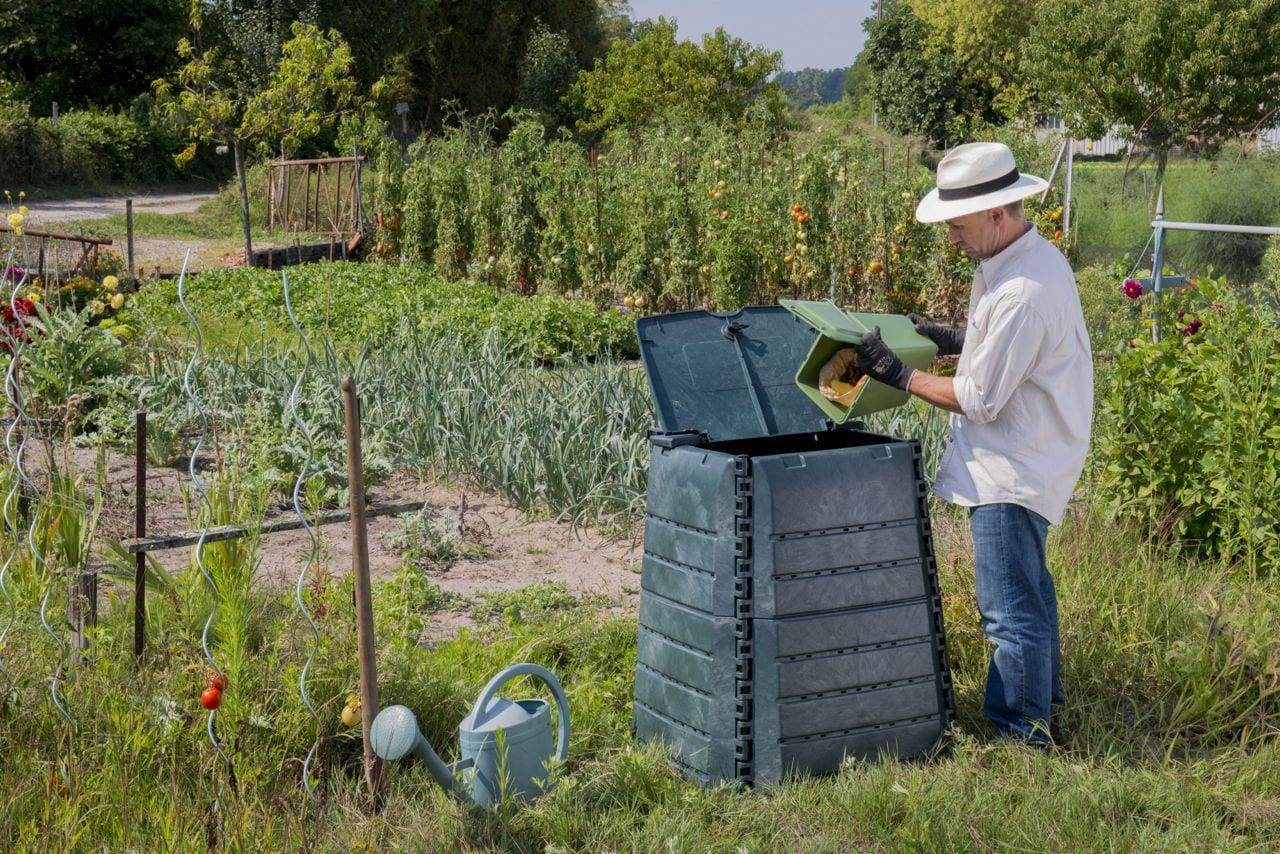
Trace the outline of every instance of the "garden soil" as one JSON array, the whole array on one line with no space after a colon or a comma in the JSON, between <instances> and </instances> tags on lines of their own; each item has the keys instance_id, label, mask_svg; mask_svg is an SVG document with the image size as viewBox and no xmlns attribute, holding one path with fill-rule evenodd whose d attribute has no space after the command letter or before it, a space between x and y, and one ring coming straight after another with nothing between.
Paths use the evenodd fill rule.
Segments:
<instances>
[{"instance_id":1,"label":"garden soil","mask_svg":"<svg viewBox=\"0 0 1280 854\"><path fill-rule=\"evenodd\" d=\"M558 582L575 595L602 595L616 611L634 611L638 605L641 553L639 528L628 537L553 520L532 518L491 494L475 492L455 483L426 483L402 472L372 492L374 502L427 501L433 509L460 517L474 544L482 546L482 556L461 559L448 566L428 569L427 574L441 589L469 600L480 593L515 590L539 583ZM189 527L182 493L188 479L184 463L181 467L149 467L147 483L148 532L153 535L183 531ZM98 535L117 540L134 536L134 458L128 454L107 452L107 500ZM306 531L284 531L261 539L259 580L282 590L292 587L310 546ZM393 576L402 563L401 551L392 541L403 525L398 517L383 517L369 519L370 568L375 579ZM348 522L321 527L321 565L336 575L350 571L351 553ZM429 640L447 637L475 621L469 602L456 608L431 614ZM152 553L167 570L181 570L190 563L190 547ZM71 465L92 477L95 452L87 448L72 449ZM271 517L292 517L292 510L279 507Z\"/></svg>"}]
</instances>

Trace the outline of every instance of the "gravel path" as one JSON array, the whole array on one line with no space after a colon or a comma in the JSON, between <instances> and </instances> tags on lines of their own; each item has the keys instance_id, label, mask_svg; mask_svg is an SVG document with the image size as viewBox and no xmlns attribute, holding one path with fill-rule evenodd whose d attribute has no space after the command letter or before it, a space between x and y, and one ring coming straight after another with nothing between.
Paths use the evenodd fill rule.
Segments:
<instances>
[{"instance_id":1,"label":"gravel path","mask_svg":"<svg viewBox=\"0 0 1280 854\"><path fill-rule=\"evenodd\" d=\"M125 211L126 196L94 196L81 198L32 203L31 224L48 224L76 220L104 218ZM216 196L216 192L187 192L133 195L135 213L181 214L194 212L203 204Z\"/></svg>"}]
</instances>

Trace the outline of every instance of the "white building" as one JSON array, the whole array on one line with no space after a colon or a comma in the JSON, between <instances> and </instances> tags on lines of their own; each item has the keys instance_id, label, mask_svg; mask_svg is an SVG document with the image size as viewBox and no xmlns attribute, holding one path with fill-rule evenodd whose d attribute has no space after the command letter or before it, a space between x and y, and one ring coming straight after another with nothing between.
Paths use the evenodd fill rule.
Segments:
<instances>
[{"instance_id":1,"label":"white building","mask_svg":"<svg viewBox=\"0 0 1280 854\"><path fill-rule=\"evenodd\" d=\"M1113 127L1102 138L1073 138L1073 151L1076 156L1088 157L1093 156L1123 155L1128 151L1129 143L1119 135L1118 129ZM1274 127L1257 133L1257 150L1262 151L1280 151L1280 127ZM1037 121L1036 134L1037 138L1042 140L1051 134L1066 132L1066 127L1060 119L1054 116L1046 116Z\"/></svg>"}]
</instances>

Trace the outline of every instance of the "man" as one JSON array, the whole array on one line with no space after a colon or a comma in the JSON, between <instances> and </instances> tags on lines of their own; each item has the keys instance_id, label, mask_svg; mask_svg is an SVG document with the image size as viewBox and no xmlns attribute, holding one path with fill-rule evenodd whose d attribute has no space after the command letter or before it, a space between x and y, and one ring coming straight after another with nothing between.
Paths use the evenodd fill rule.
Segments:
<instances>
[{"instance_id":1,"label":"man","mask_svg":"<svg viewBox=\"0 0 1280 854\"><path fill-rule=\"evenodd\" d=\"M919 222L947 222L949 240L977 262L965 329L952 329L910 314L917 331L935 341L940 355L959 355L954 378L938 376L906 367L873 330L855 350L859 368L873 378L897 387L951 413L951 437L939 466L933 492L947 501L970 509L978 605L986 637L995 645L989 666L983 709L1000 734L1049 745L1052 707L1063 703L1059 681L1059 641L1056 591L1044 558L1047 528L1060 522L1082 470L1088 446L1092 411L1092 354L1073 275L1065 257L1026 220L1021 200L1045 189L1044 180L1019 174L1010 149L996 142L961 145L946 155L938 167L937 187L920 202L915 213Z\"/></svg>"}]
</instances>

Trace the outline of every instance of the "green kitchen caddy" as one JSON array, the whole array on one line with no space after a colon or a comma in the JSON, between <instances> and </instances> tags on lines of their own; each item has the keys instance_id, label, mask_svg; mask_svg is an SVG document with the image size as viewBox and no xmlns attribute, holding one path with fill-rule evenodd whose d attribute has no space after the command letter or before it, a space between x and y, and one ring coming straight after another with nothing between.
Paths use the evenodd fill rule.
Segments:
<instances>
[{"instance_id":1,"label":"green kitchen caddy","mask_svg":"<svg viewBox=\"0 0 1280 854\"><path fill-rule=\"evenodd\" d=\"M907 393L864 377L853 377L847 404L827 399L819 389L819 374L824 365L840 350L861 342L863 334L878 326L884 341L907 365L922 370L928 369L936 354L936 345L915 331L913 324L903 315L868 313L846 313L830 301L803 301L782 299L779 303L817 331L818 335L796 374L796 381L805 395L835 424L901 405L909 399Z\"/></svg>"}]
</instances>

